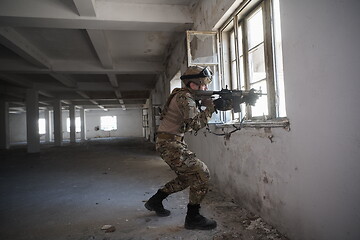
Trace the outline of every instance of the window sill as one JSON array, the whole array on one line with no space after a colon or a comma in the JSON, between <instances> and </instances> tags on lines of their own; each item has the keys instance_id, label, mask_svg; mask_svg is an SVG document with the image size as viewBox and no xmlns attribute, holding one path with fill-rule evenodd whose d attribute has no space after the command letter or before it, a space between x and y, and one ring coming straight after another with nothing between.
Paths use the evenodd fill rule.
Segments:
<instances>
[{"instance_id":1,"label":"window sill","mask_svg":"<svg viewBox=\"0 0 360 240\"><path fill-rule=\"evenodd\" d=\"M214 124L216 128L234 128L232 127L241 128L283 128L287 130L288 131L290 131L290 123L288 118L276 118L278 119L266 120L251 120L245 121L242 123L238 122L218 123L213 123L213 126Z\"/></svg>"}]
</instances>

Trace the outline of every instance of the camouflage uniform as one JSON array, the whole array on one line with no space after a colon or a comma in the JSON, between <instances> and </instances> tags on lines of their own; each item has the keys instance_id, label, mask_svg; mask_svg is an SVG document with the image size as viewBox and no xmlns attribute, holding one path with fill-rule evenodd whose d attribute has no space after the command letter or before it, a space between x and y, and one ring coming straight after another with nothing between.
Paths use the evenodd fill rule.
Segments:
<instances>
[{"instance_id":1,"label":"camouflage uniform","mask_svg":"<svg viewBox=\"0 0 360 240\"><path fill-rule=\"evenodd\" d=\"M208 106L205 110L200 112L197 107L191 89L187 88L176 88L171 94L164 108L162 116L162 121L158 129L156 141L156 149L160 154L163 159L178 176L166 184L160 191L170 194L183 190L190 186L189 204L200 204L208 190L208 184L210 176L208 168L202 161L197 158L195 154L189 150L187 145L183 140L184 133L192 130L197 131L205 126L215 110L213 106Z\"/></svg>"}]
</instances>

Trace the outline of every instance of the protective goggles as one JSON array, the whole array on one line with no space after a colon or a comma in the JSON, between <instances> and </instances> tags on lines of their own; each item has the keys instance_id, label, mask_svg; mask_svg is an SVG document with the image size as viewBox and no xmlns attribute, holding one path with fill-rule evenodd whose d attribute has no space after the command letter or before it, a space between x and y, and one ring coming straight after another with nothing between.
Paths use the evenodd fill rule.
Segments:
<instances>
[{"instance_id":1,"label":"protective goggles","mask_svg":"<svg viewBox=\"0 0 360 240\"><path fill-rule=\"evenodd\" d=\"M190 75L184 75L180 77L181 80L188 79L202 78L207 77L211 80L212 78L212 71L206 67L200 72L201 73Z\"/></svg>"}]
</instances>

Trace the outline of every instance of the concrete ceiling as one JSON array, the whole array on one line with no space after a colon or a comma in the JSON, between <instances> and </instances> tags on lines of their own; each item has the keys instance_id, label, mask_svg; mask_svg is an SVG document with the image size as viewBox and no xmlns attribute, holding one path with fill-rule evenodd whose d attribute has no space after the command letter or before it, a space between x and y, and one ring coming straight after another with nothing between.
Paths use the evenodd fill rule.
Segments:
<instances>
[{"instance_id":1,"label":"concrete ceiling","mask_svg":"<svg viewBox=\"0 0 360 240\"><path fill-rule=\"evenodd\" d=\"M175 39L183 35L184 31L192 27L193 21L190 11L198 1L193 0L0 0L0 96L10 103L10 107L20 109L24 105L26 89L31 88L39 90L40 107L51 107L51 102L56 99L61 99L64 105L72 104L89 108L112 108L117 107L125 109L142 107L155 85L159 75L164 71L164 63L170 43Z\"/></svg>"}]
</instances>

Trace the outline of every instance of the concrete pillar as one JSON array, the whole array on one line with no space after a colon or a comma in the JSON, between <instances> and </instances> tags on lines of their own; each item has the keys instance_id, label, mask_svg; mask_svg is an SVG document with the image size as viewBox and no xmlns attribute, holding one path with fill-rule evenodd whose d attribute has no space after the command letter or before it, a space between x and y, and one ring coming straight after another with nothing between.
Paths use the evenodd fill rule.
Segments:
<instances>
[{"instance_id":1,"label":"concrete pillar","mask_svg":"<svg viewBox=\"0 0 360 240\"><path fill-rule=\"evenodd\" d=\"M86 128L85 109L83 108L81 108L80 111L81 128L81 141L85 141L86 139Z\"/></svg>"},{"instance_id":2,"label":"concrete pillar","mask_svg":"<svg viewBox=\"0 0 360 240\"><path fill-rule=\"evenodd\" d=\"M9 149L10 147L10 140L9 121L9 109L8 104L5 100L1 99L0 100L0 149Z\"/></svg>"},{"instance_id":3,"label":"concrete pillar","mask_svg":"<svg viewBox=\"0 0 360 240\"><path fill-rule=\"evenodd\" d=\"M53 107L54 111L53 116L54 114L54 142L56 146L61 146L63 141L62 124L62 114L61 101L59 100L55 100Z\"/></svg>"},{"instance_id":4,"label":"concrete pillar","mask_svg":"<svg viewBox=\"0 0 360 240\"><path fill-rule=\"evenodd\" d=\"M28 153L35 153L40 152L40 145L39 124L39 116L38 97L38 93L36 90L32 89L27 89L26 94L26 115L27 137L27 149Z\"/></svg>"},{"instance_id":5,"label":"concrete pillar","mask_svg":"<svg viewBox=\"0 0 360 240\"><path fill-rule=\"evenodd\" d=\"M70 143L75 143L76 141L76 134L75 117L75 105L70 105L69 108L70 127Z\"/></svg>"},{"instance_id":6,"label":"concrete pillar","mask_svg":"<svg viewBox=\"0 0 360 240\"><path fill-rule=\"evenodd\" d=\"M156 123L156 119L153 104L153 99L151 98L149 98L148 107L148 123L149 121L150 140L151 142L155 142L155 136L157 128Z\"/></svg>"},{"instance_id":7,"label":"concrete pillar","mask_svg":"<svg viewBox=\"0 0 360 240\"><path fill-rule=\"evenodd\" d=\"M50 133L51 135L50 128L50 119L49 114L50 114L48 109L45 109L44 111L45 127L45 142L48 143L50 142Z\"/></svg>"}]
</instances>

